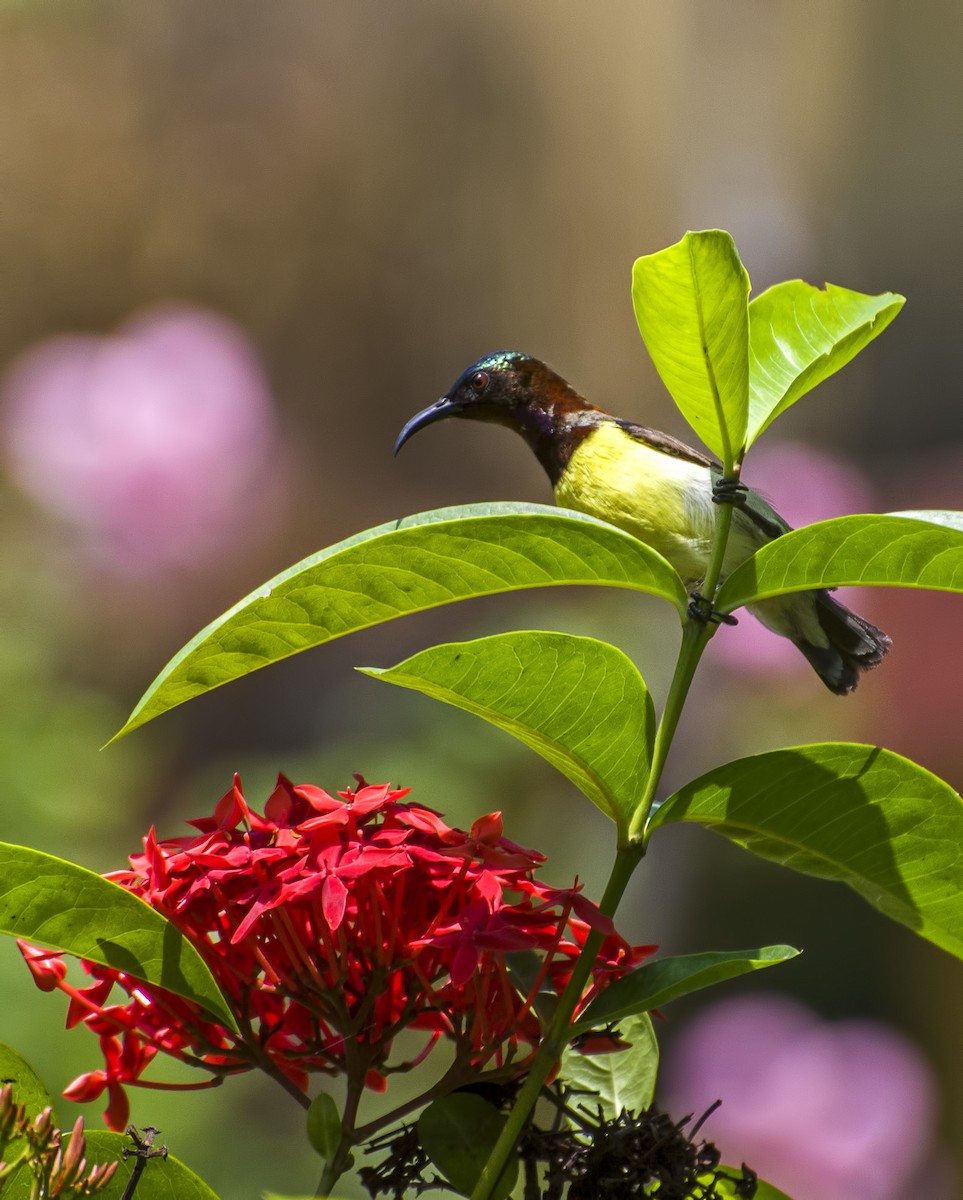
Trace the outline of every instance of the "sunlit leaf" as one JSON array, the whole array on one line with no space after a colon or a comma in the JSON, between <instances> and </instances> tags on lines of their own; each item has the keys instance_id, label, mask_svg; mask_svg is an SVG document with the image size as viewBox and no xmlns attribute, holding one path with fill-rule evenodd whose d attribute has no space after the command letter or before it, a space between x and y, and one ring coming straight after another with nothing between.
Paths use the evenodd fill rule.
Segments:
<instances>
[{"instance_id":1,"label":"sunlit leaf","mask_svg":"<svg viewBox=\"0 0 963 1200\"><path fill-rule=\"evenodd\" d=\"M681 579L660 555L628 534L591 517L542 505L490 504L444 509L405 518L367 531L309 557L262 586L194 637L167 665L145 693L118 737L193 697L305 649L394 618L475 596L557 585L606 585L649 593L669 600L684 619L688 600Z\"/></svg>"},{"instance_id":2,"label":"sunlit leaf","mask_svg":"<svg viewBox=\"0 0 963 1200\"><path fill-rule=\"evenodd\" d=\"M851 515L817 523L785 534L764 546L726 579L717 597L716 607L725 612L762 599L797 591L849 585L893 586L963 592L963 528L956 522L961 514L945 513L911 515Z\"/></svg>"},{"instance_id":3,"label":"sunlit leaf","mask_svg":"<svg viewBox=\"0 0 963 1200\"><path fill-rule=\"evenodd\" d=\"M889 292L874 297L829 284L822 290L798 279L774 285L749 303L749 445L777 417L811 389L845 365L888 326L900 310L906 298Z\"/></svg>"},{"instance_id":4,"label":"sunlit leaf","mask_svg":"<svg viewBox=\"0 0 963 1200\"><path fill-rule=\"evenodd\" d=\"M963 857L963 800L947 783L916 764L892 752L877 747L844 743L826 743L769 752L731 762L698 778L670 797L651 817L650 831L678 820L702 824L767 859L811 875L844 882L887 915L955 955L963 958L963 890L959 887Z\"/></svg>"},{"instance_id":5,"label":"sunlit leaf","mask_svg":"<svg viewBox=\"0 0 963 1200\"><path fill-rule=\"evenodd\" d=\"M644 1111L652 1104L658 1070L659 1050L651 1020L646 1014L634 1014L618 1022L619 1039L628 1043L627 1048L610 1052L585 1054L570 1044L564 1052L559 1073L562 1081L578 1091L588 1093L592 1107L598 1102L606 1119L613 1120L624 1110L638 1114Z\"/></svg>"},{"instance_id":6,"label":"sunlit leaf","mask_svg":"<svg viewBox=\"0 0 963 1200\"><path fill-rule=\"evenodd\" d=\"M749 279L731 236L720 229L687 233L680 242L661 251L637 259L633 268L632 298L639 328L655 367L680 410L704 443L728 465L744 446L748 417Z\"/></svg>"},{"instance_id":7,"label":"sunlit leaf","mask_svg":"<svg viewBox=\"0 0 963 1200\"><path fill-rule=\"evenodd\" d=\"M121 887L84 868L33 849L0 843L0 932L80 957L127 973L196 1002L231 1029L236 1029L235 1021L200 954L178 930L145 903Z\"/></svg>"},{"instance_id":8,"label":"sunlit leaf","mask_svg":"<svg viewBox=\"0 0 963 1200\"><path fill-rule=\"evenodd\" d=\"M646 963L609 985L580 1016L576 1026L579 1031L602 1027L611 1022L619 1022L628 1015L652 1011L686 994L742 975L784 962L797 956L799 951L790 946L778 945L743 951L707 952L659 959Z\"/></svg>"},{"instance_id":9,"label":"sunlit leaf","mask_svg":"<svg viewBox=\"0 0 963 1200\"><path fill-rule=\"evenodd\" d=\"M426 694L476 714L524 742L564 774L625 832L647 778L655 722L653 702L637 669L619 649L594 639L558 633L528 631L503 634L472 641L435 646L385 670L367 668L364 673Z\"/></svg>"}]
</instances>

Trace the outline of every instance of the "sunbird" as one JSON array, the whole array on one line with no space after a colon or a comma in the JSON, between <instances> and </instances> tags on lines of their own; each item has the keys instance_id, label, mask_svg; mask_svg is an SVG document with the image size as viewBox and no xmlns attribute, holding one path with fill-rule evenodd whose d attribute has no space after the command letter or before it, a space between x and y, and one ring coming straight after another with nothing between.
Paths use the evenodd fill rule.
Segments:
<instances>
[{"instance_id":1,"label":"sunbird","mask_svg":"<svg viewBox=\"0 0 963 1200\"><path fill-rule=\"evenodd\" d=\"M718 502L733 503L733 517L723 565L722 578L763 545L792 529L755 490L723 479L720 464L670 435L613 416L587 401L569 383L539 359L517 352L499 352L482 357L465 370L443 397L411 418L403 427L395 445L395 455L414 433L440 420L455 417L504 425L522 435L547 473L557 505L585 513L627 531L659 552L678 572L694 596L694 615L718 619L697 591L707 571ZM748 608L769 630L794 642L832 693L844 695L856 688L860 673L879 664L892 642L885 633L835 600L826 589L818 589L767 599Z\"/></svg>"}]
</instances>

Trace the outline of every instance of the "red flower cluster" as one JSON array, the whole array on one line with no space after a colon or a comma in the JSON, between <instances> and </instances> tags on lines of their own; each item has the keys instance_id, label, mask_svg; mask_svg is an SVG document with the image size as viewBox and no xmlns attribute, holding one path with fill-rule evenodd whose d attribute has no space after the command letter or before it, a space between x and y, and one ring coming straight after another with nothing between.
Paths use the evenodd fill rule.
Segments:
<instances>
[{"instance_id":1,"label":"red flower cluster","mask_svg":"<svg viewBox=\"0 0 963 1200\"><path fill-rule=\"evenodd\" d=\"M68 1028L81 1022L99 1036L105 1066L74 1081L64 1095L85 1102L108 1090L107 1125L125 1128L129 1109L123 1085L164 1086L140 1078L158 1050L210 1073L201 1087L254 1067L266 1070L291 1090L306 1093L309 1072L343 1073L382 1091L388 1074L415 1064L389 1062L393 1040L406 1027L426 1031L419 1062L442 1036L453 1040L456 1060L477 1072L483 1064L518 1072L537 1044L541 1027L531 1003L547 984L561 991L591 927L605 934L585 1004L606 982L630 969L654 948L629 946L578 889L555 890L536 881L533 872L544 857L506 840L498 813L477 820L469 834L449 827L432 809L401 801L408 791L364 784L334 797L312 785L294 786L281 775L262 816L247 806L238 777L210 817L190 822L199 833L158 842L153 828L128 870L108 876L170 919L200 950L238 1020L240 1036L219 1024L192 1002L98 964L82 963L94 982L80 989L69 984L61 955L20 944L28 965L42 990L60 989L69 995ZM520 950L537 951L541 967L524 995L510 976L505 954ZM108 1003L114 985L126 993L126 1003Z\"/></svg>"}]
</instances>

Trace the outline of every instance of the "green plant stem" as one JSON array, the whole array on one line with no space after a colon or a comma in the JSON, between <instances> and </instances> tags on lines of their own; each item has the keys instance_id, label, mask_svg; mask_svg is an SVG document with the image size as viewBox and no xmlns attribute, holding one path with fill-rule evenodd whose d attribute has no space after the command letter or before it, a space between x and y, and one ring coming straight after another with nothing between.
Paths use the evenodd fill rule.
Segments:
<instances>
[{"instance_id":1,"label":"green plant stem","mask_svg":"<svg viewBox=\"0 0 963 1200\"><path fill-rule=\"evenodd\" d=\"M713 540L708 567L702 586L703 594L709 598L714 598L720 583L733 512L733 503L722 503L717 506ZM739 471L737 467L729 477L738 480Z\"/></svg>"},{"instance_id":2,"label":"green plant stem","mask_svg":"<svg viewBox=\"0 0 963 1200\"><path fill-rule=\"evenodd\" d=\"M545 1081L559 1059L567 1043L572 1017L590 974L603 939L601 931L592 930L586 940L567 986L561 996L550 1027L542 1041L502 1132L480 1176L470 1200L488 1200L540 1094ZM609 916L613 915L633 873L644 852L644 847L637 843L619 847L606 889L600 904L601 911Z\"/></svg>"},{"instance_id":3,"label":"green plant stem","mask_svg":"<svg viewBox=\"0 0 963 1200\"><path fill-rule=\"evenodd\" d=\"M633 814L628 833L629 844L644 840L645 827L654 802L668 755L691 683L704 650L715 630L709 623L690 617L683 628L682 640L675 670L654 740L651 767L644 792Z\"/></svg>"}]
</instances>

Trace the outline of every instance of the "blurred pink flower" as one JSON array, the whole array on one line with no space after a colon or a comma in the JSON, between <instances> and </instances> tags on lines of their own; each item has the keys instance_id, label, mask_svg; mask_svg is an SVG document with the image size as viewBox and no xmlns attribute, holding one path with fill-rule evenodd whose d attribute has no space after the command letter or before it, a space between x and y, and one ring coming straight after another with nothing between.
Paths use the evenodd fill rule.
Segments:
<instances>
[{"instance_id":1,"label":"blurred pink flower","mask_svg":"<svg viewBox=\"0 0 963 1200\"><path fill-rule=\"evenodd\" d=\"M935 1178L943 1164L932 1154L936 1105L935 1088L929 1068L913 1046L887 1026L866 1020L823 1021L806 1007L787 997L774 994L730 999L706 1011L685 1029L664 1059L662 1081L666 1110L680 1117L690 1111L699 1116L717 1099L724 1101L705 1124L705 1135L720 1148L725 1163L747 1162L759 1175L797 1200L902 1200L924 1195L930 1200L949 1200L950 1182Z\"/></svg>"},{"instance_id":2,"label":"blurred pink flower","mask_svg":"<svg viewBox=\"0 0 963 1200\"><path fill-rule=\"evenodd\" d=\"M875 500L869 483L854 464L820 449L800 443L784 442L755 448L748 458L744 478L749 485L760 492L794 528L842 515L875 511ZM809 673L811 669L804 658L786 639L775 636L747 613L739 612L739 626L725 629L712 641L712 653L724 662L727 668L762 674ZM853 589L840 589L837 597L848 606L859 606L859 593Z\"/></svg>"},{"instance_id":3,"label":"blurred pink flower","mask_svg":"<svg viewBox=\"0 0 963 1200\"><path fill-rule=\"evenodd\" d=\"M184 305L150 310L126 323L113 337L66 335L52 338L27 351L10 369L2 386L2 435L7 462L15 480L38 504L77 527L88 551L114 569L148 575L228 549L278 494L262 490L277 436L276 418L267 382L248 340L236 326L214 313Z\"/></svg>"}]
</instances>

